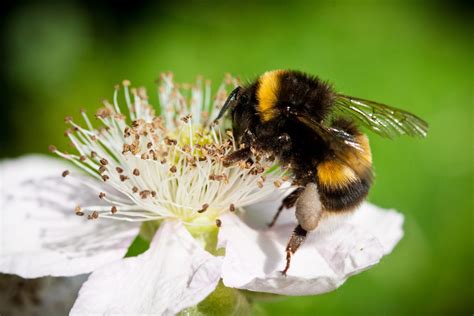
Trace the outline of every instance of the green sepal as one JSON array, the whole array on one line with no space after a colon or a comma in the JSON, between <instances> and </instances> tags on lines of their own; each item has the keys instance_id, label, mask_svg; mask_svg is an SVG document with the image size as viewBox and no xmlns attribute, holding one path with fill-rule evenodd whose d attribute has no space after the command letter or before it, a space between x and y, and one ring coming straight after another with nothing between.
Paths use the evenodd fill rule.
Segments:
<instances>
[{"instance_id":1,"label":"green sepal","mask_svg":"<svg viewBox=\"0 0 474 316\"><path fill-rule=\"evenodd\" d=\"M124 257L132 257L137 256L143 253L149 249L152 240L154 235L158 229L160 225L161 221L148 221L143 223L140 227L139 234L135 238L129 247Z\"/></svg>"},{"instance_id":2,"label":"green sepal","mask_svg":"<svg viewBox=\"0 0 474 316\"><path fill-rule=\"evenodd\" d=\"M221 281L219 283L215 290L203 301L196 306L183 310L177 315L184 316L219 316L224 315L241 316L250 315L252 311L252 307L242 293L238 290L225 287Z\"/></svg>"}]
</instances>

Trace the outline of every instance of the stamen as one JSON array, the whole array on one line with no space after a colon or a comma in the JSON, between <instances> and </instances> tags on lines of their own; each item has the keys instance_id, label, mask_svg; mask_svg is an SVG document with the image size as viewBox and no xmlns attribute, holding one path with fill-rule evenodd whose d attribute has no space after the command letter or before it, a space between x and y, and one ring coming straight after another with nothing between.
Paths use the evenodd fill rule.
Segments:
<instances>
[{"instance_id":1,"label":"stamen","mask_svg":"<svg viewBox=\"0 0 474 316\"><path fill-rule=\"evenodd\" d=\"M110 218L132 222L170 218L180 219L187 225L205 225L198 218L206 217L218 224L218 216L226 211L235 212L237 207L242 207L260 200L275 190L273 183L284 181L282 169L269 169L272 164L264 155L254 150L252 160L245 161L239 166L224 167L222 160L237 148L231 130L224 131L208 126L209 113L217 106L221 106L227 97L227 92L237 83L230 77L219 88L217 96L211 105L210 83L199 78L195 84L179 87L173 82L172 74L162 74L159 95L162 117L156 117L144 89L130 88L130 81L122 82L125 100L128 110L128 118L120 112L119 97L121 87L117 86L111 103L104 101L104 107L97 111L96 116L103 126L94 129L84 110L80 110L87 128L79 126L69 116L65 120L72 127L65 133L77 151L76 155L61 152L51 145L49 150L72 162L83 171L106 183L101 185L88 181L83 182L96 192L105 205L85 206L86 210L94 210L87 216L91 219ZM84 211L79 209L75 213L82 216ZM104 185L113 190L103 190ZM261 190L254 190L257 185Z\"/></svg>"}]
</instances>

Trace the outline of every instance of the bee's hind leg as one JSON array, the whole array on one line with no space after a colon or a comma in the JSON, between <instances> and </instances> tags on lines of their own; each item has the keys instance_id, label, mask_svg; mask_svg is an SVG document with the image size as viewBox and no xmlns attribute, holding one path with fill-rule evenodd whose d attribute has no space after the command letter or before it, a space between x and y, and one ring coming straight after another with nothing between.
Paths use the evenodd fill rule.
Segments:
<instances>
[{"instance_id":1,"label":"bee's hind leg","mask_svg":"<svg viewBox=\"0 0 474 316\"><path fill-rule=\"evenodd\" d=\"M281 273L286 276L286 274L290 266L292 256L303 243L306 237L308 231L312 231L318 226L323 210L316 184L312 183L309 183L300 194L296 201L296 215L299 225L294 229L286 248L286 265L284 269Z\"/></svg>"},{"instance_id":2,"label":"bee's hind leg","mask_svg":"<svg viewBox=\"0 0 474 316\"><path fill-rule=\"evenodd\" d=\"M279 216L284 208L292 208L296 203L296 202L301 194L304 190L304 189L305 188L301 187L295 190L289 194L286 198L284 198L280 206L277 211L272 220L268 225L270 228L274 226Z\"/></svg>"},{"instance_id":3,"label":"bee's hind leg","mask_svg":"<svg viewBox=\"0 0 474 316\"><path fill-rule=\"evenodd\" d=\"M304 241L306 239L307 231L302 228L299 224L294 230L288 243L286 249L286 264L285 268L280 272L285 276L287 275L286 274L290 267L291 259L292 256L297 250Z\"/></svg>"}]
</instances>

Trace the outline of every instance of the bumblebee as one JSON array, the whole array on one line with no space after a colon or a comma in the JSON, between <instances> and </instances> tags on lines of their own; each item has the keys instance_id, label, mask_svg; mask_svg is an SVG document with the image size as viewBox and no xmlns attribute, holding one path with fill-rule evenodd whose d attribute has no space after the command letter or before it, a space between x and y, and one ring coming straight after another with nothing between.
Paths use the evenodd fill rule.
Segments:
<instances>
[{"instance_id":1,"label":"bumblebee","mask_svg":"<svg viewBox=\"0 0 474 316\"><path fill-rule=\"evenodd\" d=\"M379 103L337 93L330 84L316 77L298 71L286 70L273 70L265 73L252 83L234 89L229 95L215 121L216 123L229 109L232 122L233 134L239 149L225 157L224 164L231 165L240 161L251 159L253 150L271 154L292 172L296 189L283 200L270 225L274 225L282 210L296 206L296 216L298 223L291 236L286 248L286 265L282 272L285 276L290 266L291 258L304 241L308 232L316 229L321 218L327 215L354 210L366 197L373 181L372 156L367 136L359 129L362 126L384 137L392 138L401 135L426 137L428 128L427 123L411 113Z\"/></svg>"}]
</instances>

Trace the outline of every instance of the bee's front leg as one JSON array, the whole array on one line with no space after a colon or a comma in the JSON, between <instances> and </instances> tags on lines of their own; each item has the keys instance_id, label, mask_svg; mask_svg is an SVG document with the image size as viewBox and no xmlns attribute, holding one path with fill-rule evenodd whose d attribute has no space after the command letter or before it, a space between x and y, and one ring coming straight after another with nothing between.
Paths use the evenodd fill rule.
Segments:
<instances>
[{"instance_id":1,"label":"bee's front leg","mask_svg":"<svg viewBox=\"0 0 474 316\"><path fill-rule=\"evenodd\" d=\"M323 210L316 184L312 183L308 183L296 202L296 215L299 225L294 229L286 248L286 265L282 273L285 277L290 265L292 256L303 243L306 237L308 231L311 231L316 229L320 221Z\"/></svg>"},{"instance_id":2,"label":"bee's front leg","mask_svg":"<svg viewBox=\"0 0 474 316\"><path fill-rule=\"evenodd\" d=\"M223 158L223 164L226 168L238 162L242 161L247 160L251 157L252 153L249 147L245 147L231 153Z\"/></svg>"}]
</instances>

